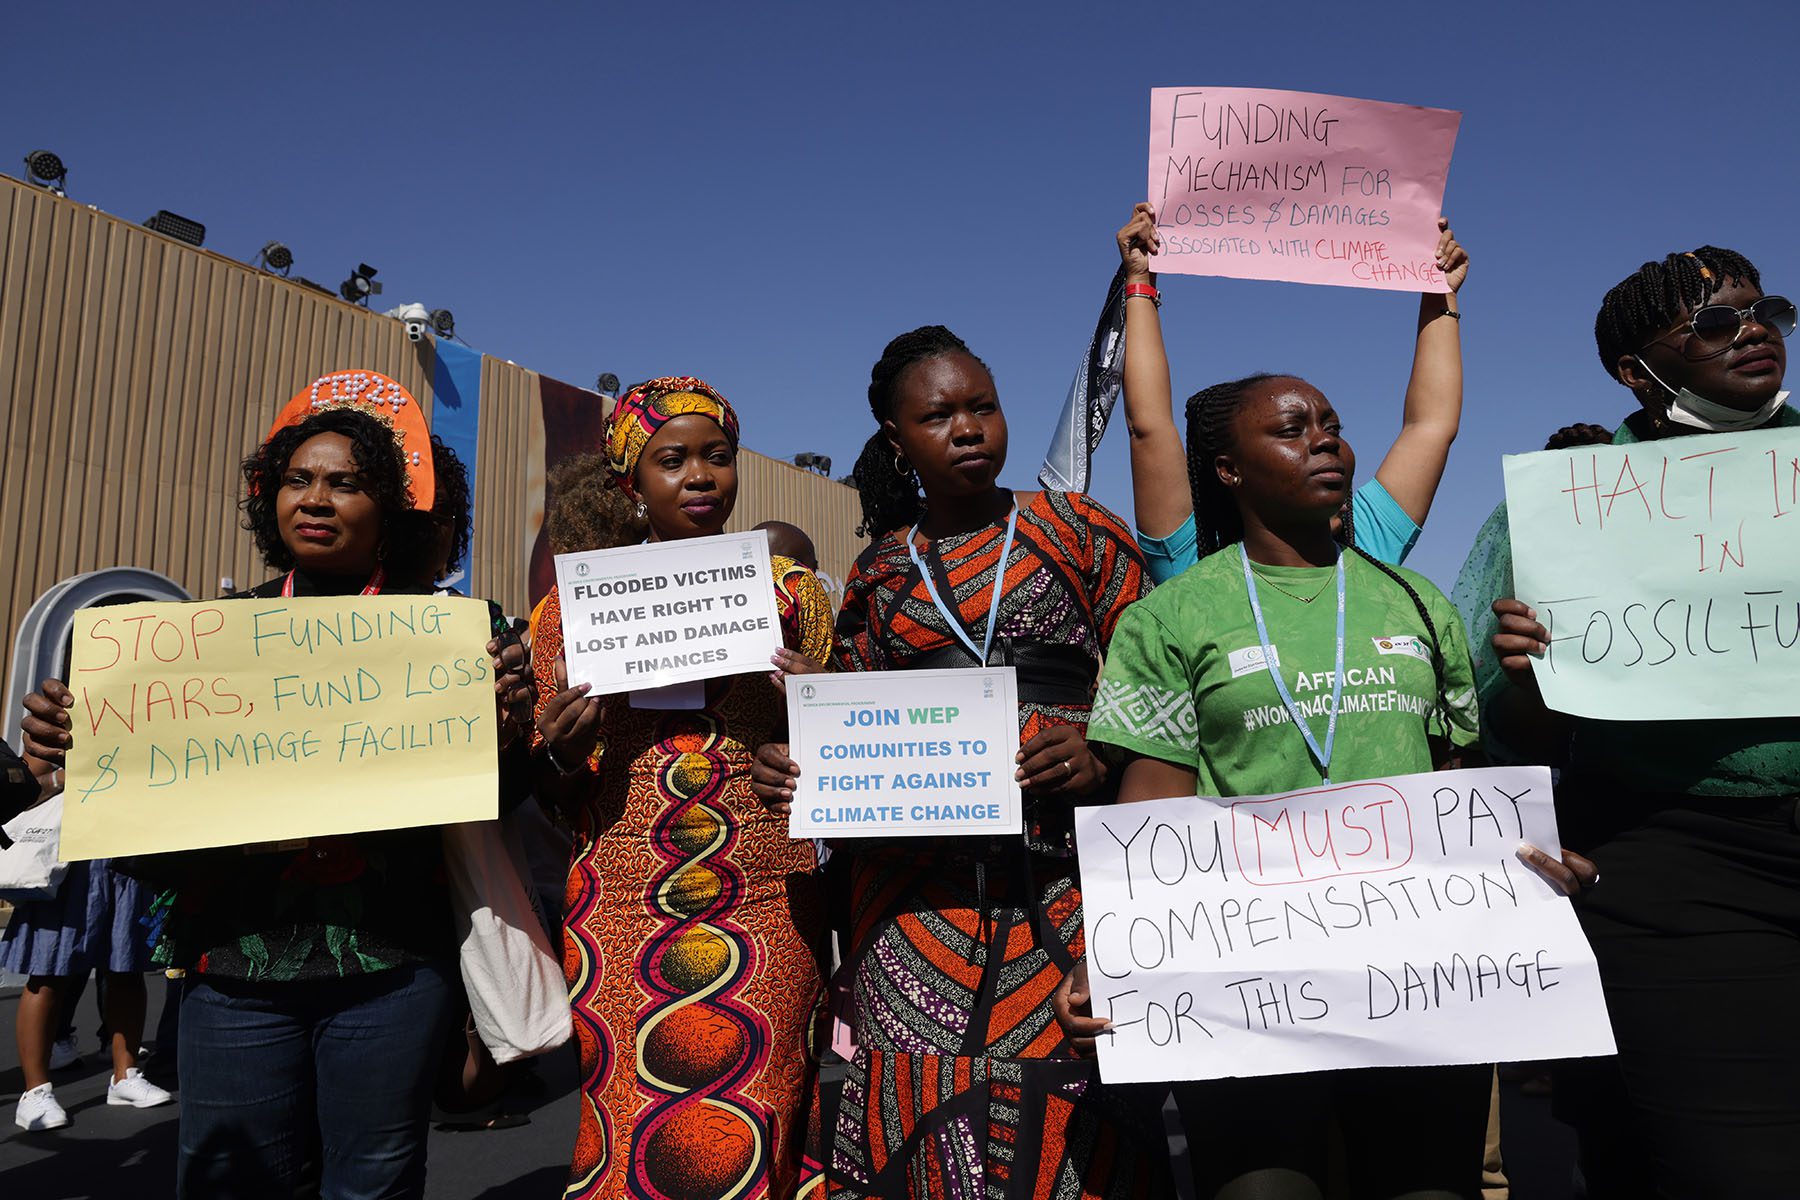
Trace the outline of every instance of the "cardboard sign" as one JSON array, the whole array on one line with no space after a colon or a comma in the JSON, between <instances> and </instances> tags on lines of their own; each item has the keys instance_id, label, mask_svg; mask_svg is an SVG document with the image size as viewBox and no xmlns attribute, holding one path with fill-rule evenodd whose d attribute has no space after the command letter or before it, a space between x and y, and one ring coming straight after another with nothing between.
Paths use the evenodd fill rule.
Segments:
<instances>
[{"instance_id":1,"label":"cardboard sign","mask_svg":"<svg viewBox=\"0 0 1800 1200\"><path fill-rule=\"evenodd\" d=\"M1327 786L1278 796L1176 799L1076 809L1089 978L1095 1014L1113 1021L1098 1043L1102 1078L1110 1084L1281 1074L1357 1067L1447 1064L1602 1055L1615 1052L1595 963L1568 900L1515 855L1521 841L1559 853L1548 770L1534 767L1432 773Z\"/></svg>"},{"instance_id":2,"label":"cardboard sign","mask_svg":"<svg viewBox=\"0 0 1800 1200\"><path fill-rule=\"evenodd\" d=\"M492 635L485 601L441 596L244 599L205 603L145 603L82 610L76 617L70 678L74 743L68 756L61 857L70 861L495 818L499 813L494 682L486 643Z\"/></svg>"},{"instance_id":3,"label":"cardboard sign","mask_svg":"<svg viewBox=\"0 0 1800 1200\"><path fill-rule=\"evenodd\" d=\"M1150 260L1153 271L1425 292L1445 292L1443 276L1436 268L1437 225L1461 114L1450 111L1308 93L1246 88L1158 88L1152 90L1147 198L1155 209L1163 249Z\"/></svg>"},{"instance_id":4,"label":"cardboard sign","mask_svg":"<svg viewBox=\"0 0 1800 1200\"><path fill-rule=\"evenodd\" d=\"M1594 446L1505 457L1504 468L1517 598L1533 608L1550 634L1549 650L1533 670L1547 705L1558 712L1617 720L1800 716L1800 428L1780 428L1733 434L1696 435L1621 446Z\"/></svg>"},{"instance_id":5,"label":"cardboard sign","mask_svg":"<svg viewBox=\"0 0 1800 1200\"><path fill-rule=\"evenodd\" d=\"M772 669L771 656L783 643L773 584L766 531L756 531L556 556L555 561L569 684L590 683L594 695L668 687L677 683Z\"/></svg>"},{"instance_id":6,"label":"cardboard sign","mask_svg":"<svg viewBox=\"0 0 1800 1200\"><path fill-rule=\"evenodd\" d=\"M1019 746L1016 673L1011 667L805 675L787 679L790 755L801 768L789 818L793 837L903 837L1019 833L1022 829L1021 791L1014 777Z\"/></svg>"}]
</instances>

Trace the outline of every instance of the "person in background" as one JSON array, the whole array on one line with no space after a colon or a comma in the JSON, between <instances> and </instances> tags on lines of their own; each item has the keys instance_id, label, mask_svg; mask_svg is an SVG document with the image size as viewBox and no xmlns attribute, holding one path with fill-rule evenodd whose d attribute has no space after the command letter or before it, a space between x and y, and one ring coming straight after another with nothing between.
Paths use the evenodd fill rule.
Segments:
<instances>
[{"instance_id":1,"label":"person in background","mask_svg":"<svg viewBox=\"0 0 1800 1200\"><path fill-rule=\"evenodd\" d=\"M790 523L777 520L768 520L753 526L753 530L762 530L768 533L771 552L790 558L816 573L818 569L817 553L812 539L805 531Z\"/></svg>"},{"instance_id":2,"label":"person in background","mask_svg":"<svg viewBox=\"0 0 1800 1200\"><path fill-rule=\"evenodd\" d=\"M1589 1197L1792 1196L1800 1173L1800 1028L1793 1019L1800 997L1800 717L1618 721L1571 717L1547 708L1533 674L1550 634L1514 592L1509 544L1523 529L1498 536L1482 592L1492 599L1494 672L1483 697L1486 724L1523 761L1563 765L1557 799L1563 841L1588 853L1605 878L1584 891L1577 909L1598 963L1618 1048L1618 1059L1573 1061L1556 1073L1556 1108L1576 1125ZM1784 390L1785 340L1797 327L1794 303L1764 293L1758 268L1735 250L1704 246L1647 263L1607 292L1595 320L1596 347L1606 373L1632 393L1637 405L1611 436L1616 445L1800 426Z\"/></svg>"},{"instance_id":3,"label":"person in background","mask_svg":"<svg viewBox=\"0 0 1800 1200\"><path fill-rule=\"evenodd\" d=\"M1445 291L1420 295L1413 369L1405 395L1402 431L1371 479L1349 497L1342 520L1350 522L1355 543L1383 562L1400 565L1415 543L1429 511L1459 427L1463 391L1458 294L1467 277L1469 257L1440 216L1436 266L1444 275ZM1183 572L1207 552L1196 547L1194 515L1187 484L1195 450L1184 451L1174 423L1169 367L1160 322L1160 298L1148 259L1160 242L1151 205L1139 204L1116 238L1127 273L1127 312L1123 374L1123 398L1129 432L1137 536L1153 579L1159 583Z\"/></svg>"},{"instance_id":4,"label":"person in background","mask_svg":"<svg viewBox=\"0 0 1800 1200\"><path fill-rule=\"evenodd\" d=\"M182 1083L176 1191L181 1198L288 1198L316 1184L322 1198L423 1196L428 1107L458 970L440 829L428 827L178 853L135 860L137 874L170 889L157 957L188 972L180 1028ZM415 501L428 506L435 470L416 402L398 383L372 372L343 372L323 377L290 401L263 443L243 462L244 522L274 577L244 597L429 595L427 541L409 535ZM516 718L530 686L521 648L488 641L499 735L502 802L524 784L524 727ZM69 689L55 680L27 700L24 728L31 753L58 762L73 743Z\"/></svg>"},{"instance_id":5,"label":"person in background","mask_svg":"<svg viewBox=\"0 0 1800 1200\"><path fill-rule=\"evenodd\" d=\"M432 506L427 513L410 512L428 546L423 556L426 577L421 582L438 585L456 594L466 594L466 590L453 588L448 582L454 578L466 578L472 534L472 490L467 468L458 455L434 434L430 440L436 484Z\"/></svg>"},{"instance_id":6,"label":"person in background","mask_svg":"<svg viewBox=\"0 0 1800 1200\"><path fill-rule=\"evenodd\" d=\"M788 838L786 822L766 812L749 790L750 750L785 731L784 695L766 676L736 675L695 683L679 701L665 690L595 698L566 682L559 591L551 590L537 616L532 654L538 673L538 796L557 806L576 831L576 854L568 879L564 945L583 1087L567 1197L726 1196L785 1198L821 1194L823 1181L805 1153L816 1070L814 1044L821 999L823 916L815 846ZM722 533L737 501L738 418L721 394L699 379L668 376L637 385L621 398L607 426L606 469L612 485L656 544ZM831 615L826 595L810 571L779 555L770 560L784 646L816 662L829 652Z\"/></svg>"},{"instance_id":7,"label":"person in background","mask_svg":"<svg viewBox=\"0 0 1800 1200\"><path fill-rule=\"evenodd\" d=\"M147 1003L144 973L152 967L141 924L150 909L150 898L136 881L111 869L110 859L71 862L55 896L17 904L0 939L0 970L27 976L18 1004L14 1027L24 1085L15 1109L15 1125L28 1132L58 1129L70 1123L50 1080L53 1046L66 1013L72 1018L75 985L91 971L104 972L103 1016L112 1072L106 1104L144 1108L169 1103L171 1095L144 1077L137 1062ZM40 801L62 790L61 758L44 755L28 740L24 764Z\"/></svg>"},{"instance_id":8,"label":"person in background","mask_svg":"<svg viewBox=\"0 0 1800 1200\"><path fill-rule=\"evenodd\" d=\"M1007 455L1008 429L991 372L951 330L930 325L893 338L871 371L868 397L876 428L855 472L866 528L876 535L847 578L834 655L839 670L897 670L1013 665L1018 678L1023 834L843 842L833 847L849 864L849 948L840 978L849 980L854 1050L830 1138L832 1196L884 1198L1006 1196L1122 1197L1166 1195L1168 1151L1156 1112L1101 1087L1093 1065L1076 1061L1052 1014L1050 995L1081 949L1081 902L1072 829L1074 806L1109 800L1109 772L1084 737L1096 675L1117 621L1147 588L1141 557L1125 523L1085 494L1058 492L1015 493L997 485ZM761 747L755 772L758 794L778 813L791 804L798 768L783 743Z\"/></svg>"}]
</instances>

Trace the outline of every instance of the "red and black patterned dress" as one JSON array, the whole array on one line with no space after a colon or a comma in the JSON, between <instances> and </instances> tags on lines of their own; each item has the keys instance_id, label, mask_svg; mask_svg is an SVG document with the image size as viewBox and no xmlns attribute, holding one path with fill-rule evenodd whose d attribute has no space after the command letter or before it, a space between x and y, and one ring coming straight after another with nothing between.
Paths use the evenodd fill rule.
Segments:
<instances>
[{"instance_id":1,"label":"red and black patterned dress","mask_svg":"<svg viewBox=\"0 0 1800 1200\"><path fill-rule=\"evenodd\" d=\"M1051 1009L1051 996L1083 947L1070 802L1027 798L1025 836L855 842L850 870L852 905L848 958L857 1044L828 1146L832 1196L969 1200L1160 1195L1167 1168L1166 1147L1153 1113L1141 1144L1139 1115L1124 1108L1131 1093L1104 1091L1092 1064L1072 1057ZM989 661L1019 670L1021 743L1053 723L1085 727L1102 654L1121 612L1148 588L1141 553L1123 521L1083 494L1043 492L1021 502L1011 556L1001 566L1004 524L940 540L920 557L976 644L983 640L997 568L1003 592ZM848 580L835 645L839 669L917 669L976 666L934 604L899 532L880 539L860 557Z\"/></svg>"},{"instance_id":2,"label":"red and black patterned dress","mask_svg":"<svg viewBox=\"0 0 1800 1200\"><path fill-rule=\"evenodd\" d=\"M822 894L813 842L788 838L786 819L768 813L748 788L754 747L782 736L786 724L783 698L764 675L751 674L710 681L707 706L692 711L632 709L623 695L608 698L586 795L570 812L578 841L567 884L564 953L581 1065L582 1091L577 1139L566 1198L783 1200L823 1190L818 1167L805 1161L816 1075L815 1045L821 998ZM772 559L784 644L817 660L830 648L830 603L813 573L778 555ZM560 608L554 589L534 617L533 657L540 713L553 695L552 662L561 652Z\"/></svg>"}]
</instances>

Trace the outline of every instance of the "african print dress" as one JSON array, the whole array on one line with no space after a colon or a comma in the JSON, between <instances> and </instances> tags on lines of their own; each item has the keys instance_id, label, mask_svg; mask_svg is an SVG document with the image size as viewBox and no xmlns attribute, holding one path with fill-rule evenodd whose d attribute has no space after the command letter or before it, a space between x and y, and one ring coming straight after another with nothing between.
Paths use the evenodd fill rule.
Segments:
<instances>
[{"instance_id":1,"label":"african print dress","mask_svg":"<svg viewBox=\"0 0 1800 1200\"><path fill-rule=\"evenodd\" d=\"M971 1200L1162 1195L1168 1156L1157 1115L1126 1111L1137 1093L1101 1089L1093 1064L1073 1058L1052 1012L1051 996L1083 948L1070 800L1027 796L1025 836L850 844L852 912L847 959L856 1043L829 1143L832 1196ZM1012 553L1001 566L1002 526L942 539L921 556L974 642L982 643L997 569L1003 591L990 663L1014 665L1019 675L1021 743L1054 723L1085 727L1101 655L1121 612L1147 588L1141 553L1121 520L1081 493L1044 492L1021 503ZM952 633L908 554L904 531L884 537L861 556L847 581L835 652L840 669L920 669L977 665Z\"/></svg>"},{"instance_id":2,"label":"african print dress","mask_svg":"<svg viewBox=\"0 0 1800 1200\"><path fill-rule=\"evenodd\" d=\"M578 840L567 884L564 953L579 1050L583 1095L568 1197L629 1197L635 1200L794 1197L822 1185L817 1169L803 1164L816 1070L814 1049L821 994L822 897L813 842L789 840L785 819L766 812L749 788L749 762L757 745L786 736L782 695L760 674L711 681L706 707L687 711L631 708L624 695L609 698L586 799L569 812ZM816 577L789 559L772 559L785 645L823 662L830 652L830 606ZM533 650L540 713L552 694L545 686L562 646L558 597L553 591L539 614Z\"/></svg>"}]
</instances>

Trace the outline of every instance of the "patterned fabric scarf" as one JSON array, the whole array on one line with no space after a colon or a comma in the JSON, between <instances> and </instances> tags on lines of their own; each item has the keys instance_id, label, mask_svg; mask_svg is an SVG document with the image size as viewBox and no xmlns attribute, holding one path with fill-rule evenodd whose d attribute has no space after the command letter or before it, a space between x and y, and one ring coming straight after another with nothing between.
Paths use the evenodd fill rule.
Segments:
<instances>
[{"instance_id":1,"label":"patterned fabric scarf","mask_svg":"<svg viewBox=\"0 0 1800 1200\"><path fill-rule=\"evenodd\" d=\"M1124 353L1125 315L1125 269L1122 265L1113 277L1093 336L1079 364L1067 397L1055 424L1052 443L1038 475L1039 483L1051 490L1088 492L1091 459L1104 434L1121 388Z\"/></svg>"},{"instance_id":2,"label":"patterned fabric scarf","mask_svg":"<svg viewBox=\"0 0 1800 1200\"><path fill-rule=\"evenodd\" d=\"M649 441L665 423L681 415L698 414L713 420L723 429L735 452L738 444L739 423L735 411L722 395L703 381L692 377L663 377L640 384L619 400L606 429L607 466L611 481L631 497L636 495L632 480L636 464Z\"/></svg>"}]
</instances>

